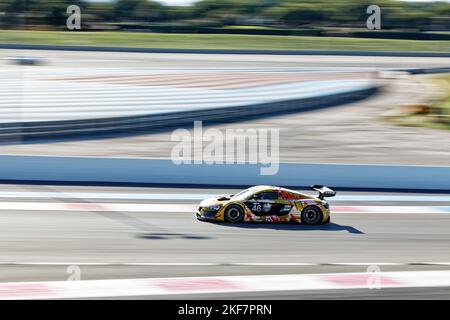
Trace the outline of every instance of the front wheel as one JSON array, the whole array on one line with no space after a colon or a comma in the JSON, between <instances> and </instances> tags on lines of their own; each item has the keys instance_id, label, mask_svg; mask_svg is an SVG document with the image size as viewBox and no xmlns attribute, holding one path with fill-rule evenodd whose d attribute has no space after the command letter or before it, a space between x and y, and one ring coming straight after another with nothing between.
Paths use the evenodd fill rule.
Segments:
<instances>
[{"instance_id":1,"label":"front wheel","mask_svg":"<svg viewBox=\"0 0 450 320\"><path fill-rule=\"evenodd\" d=\"M317 207L313 206L309 206L304 209L303 210L301 214L301 219L302 223L310 225L319 224L321 223L323 219L323 215L321 210Z\"/></svg>"},{"instance_id":2,"label":"front wheel","mask_svg":"<svg viewBox=\"0 0 450 320\"><path fill-rule=\"evenodd\" d=\"M230 205L230 206L226 208L224 215L227 222L235 223L242 222L244 217L244 212L242 208L240 206L236 205Z\"/></svg>"}]
</instances>

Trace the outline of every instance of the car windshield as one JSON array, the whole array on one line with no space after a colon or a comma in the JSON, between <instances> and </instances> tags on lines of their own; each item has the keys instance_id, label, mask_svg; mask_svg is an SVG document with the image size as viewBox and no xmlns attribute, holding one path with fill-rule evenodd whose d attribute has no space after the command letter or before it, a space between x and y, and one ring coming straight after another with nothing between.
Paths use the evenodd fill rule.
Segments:
<instances>
[{"instance_id":1,"label":"car windshield","mask_svg":"<svg viewBox=\"0 0 450 320\"><path fill-rule=\"evenodd\" d=\"M250 188L241 191L233 196L233 198L239 200L243 200L252 195L254 192L255 191L254 188Z\"/></svg>"}]
</instances>

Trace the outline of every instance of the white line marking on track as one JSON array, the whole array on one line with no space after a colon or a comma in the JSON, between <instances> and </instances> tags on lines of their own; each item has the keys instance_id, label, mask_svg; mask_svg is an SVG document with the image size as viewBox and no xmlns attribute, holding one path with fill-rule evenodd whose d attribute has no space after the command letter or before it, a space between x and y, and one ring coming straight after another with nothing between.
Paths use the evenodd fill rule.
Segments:
<instances>
[{"instance_id":1,"label":"white line marking on track","mask_svg":"<svg viewBox=\"0 0 450 320\"><path fill-rule=\"evenodd\" d=\"M98 211L103 212L108 211L131 212L190 212L194 213L198 209L198 205L180 204L149 204L127 203L102 203L80 202L64 202L60 203L54 202L0 202L0 210L18 210L41 211Z\"/></svg>"},{"instance_id":2,"label":"white line marking on track","mask_svg":"<svg viewBox=\"0 0 450 320\"><path fill-rule=\"evenodd\" d=\"M171 193L149 193L105 192L77 192L65 191L51 192L45 191L41 192L37 191L0 191L0 198L44 198L67 199L96 199L147 200L157 200L198 201L215 196L215 194ZM450 202L450 196L436 196L432 195L428 196L411 195L381 195L337 194L332 200L333 203L345 201L352 202L370 201L371 202Z\"/></svg>"},{"instance_id":3,"label":"white line marking on track","mask_svg":"<svg viewBox=\"0 0 450 320\"><path fill-rule=\"evenodd\" d=\"M157 212L190 213L196 212L198 208L198 204L170 204L162 203L158 204L154 203L105 203L99 202L95 203L91 202L0 202L0 210L16 210L39 211L76 211L107 212L111 211L118 212L142 212L146 213ZM450 213L450 207L446 206L331 206L332 214L341 213L346 213L383 214L435 214Z\"/></svg>"},{"instance_id":4,"label":"white line marking on track","mask_svg":"<svg viewBox=\"0 0 450 320\"><path fill-rule=\"evenodd\" d=\"M403 263L385 262L371 262L373 263L365 262L351 262L347 263L343 262L344 263L337 262L339 263L328 263L328 265L341 266L367 266L371 265L386 266L396 266L407 265L407 263Z\"/></svg>"},{"instance_id":5,"label":"white line marking on track","mask_svg":"<svg viewBox=\"0 0 450 320\"><path fill-rule=\"evenodd\" d=\"M62 266L69 265L92 266L367 266L371 265L386 266L426 265L439 265L443 266L450 265L450 262L335 262L315 263L293 262L212 262L74 262L69 261L67 262L0 262L0 266L5 265L45 266Z\"/></svg>"},{"instance_id":6,"label":"white line marking on track","mask_svg":"<svg viewBox=\"0 0 450 320\"><path fill-rule=\"evenodd\" d=\"M230 263L230 265L243 266L315 266L319 264L311 263L305 263L287 262L283 263L283 262L276 263L268 262L247 262L239 262L235 263Z\"/></svg>"}]
</instances>

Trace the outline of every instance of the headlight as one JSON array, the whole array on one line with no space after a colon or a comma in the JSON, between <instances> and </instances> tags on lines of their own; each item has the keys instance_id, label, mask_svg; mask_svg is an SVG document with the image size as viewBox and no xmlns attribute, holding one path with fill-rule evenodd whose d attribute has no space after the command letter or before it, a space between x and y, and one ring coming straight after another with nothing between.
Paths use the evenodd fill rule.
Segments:
<instances>
[{"instance_id":1,"label":"headlight","mask_svg":"<svg viewBox=\"0 0 450 320\"><path fill-rule=\"evenodd\" d=\"M210 206L206 206L205 209L209 211L218 211L221 207L221 205L212 205Z\"/></svg>"}]
</instances>

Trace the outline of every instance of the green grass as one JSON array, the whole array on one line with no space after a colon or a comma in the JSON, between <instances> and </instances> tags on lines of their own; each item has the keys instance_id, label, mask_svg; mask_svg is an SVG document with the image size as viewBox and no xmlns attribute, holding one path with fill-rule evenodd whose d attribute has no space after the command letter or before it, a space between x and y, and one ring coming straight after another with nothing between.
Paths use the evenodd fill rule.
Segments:
<instances>
[{"instance_id":1,"label":"green grass","mask_svg":"<svg viewBox=\"0 0 450 320\"><path fill-rule=\"evenodd\" d=\"M107 46L149 48L198 49L249 49L272 50L342 50L351 51L355 50L364 51L391 51L432 52L450 52L450 41L428 41L406 40L378 39L350 38L320 37L250 35L196 34L169 34L147 33L113 32L78 32L38 31L0 30L0 43L7 44L31 44L64 45Z\"/></svg>"},{"instance_id":2,"label":"green grass","mask_svg":"<svg viewBox=\"0 0 450 320\"><path fill-rule=\"evenodd\" d=\"M436 84L440 86L444 95L432 103L429 110L424 114L414 114L404 115L399 117L393 120L398 124L409 126L418 126L442 129L450 130L450 73L445 75L436 77L433 80Z\"/></svg>"}]
</instances>

